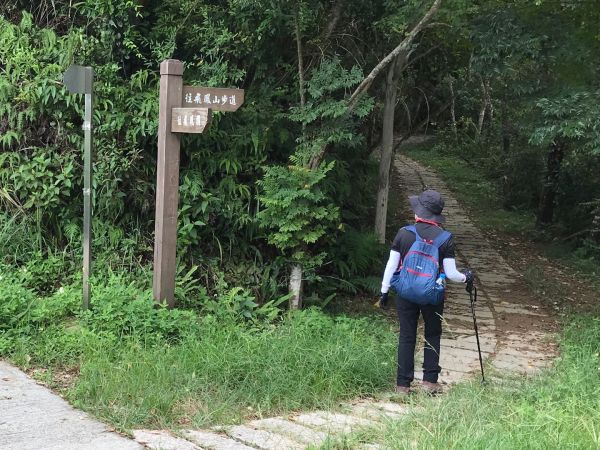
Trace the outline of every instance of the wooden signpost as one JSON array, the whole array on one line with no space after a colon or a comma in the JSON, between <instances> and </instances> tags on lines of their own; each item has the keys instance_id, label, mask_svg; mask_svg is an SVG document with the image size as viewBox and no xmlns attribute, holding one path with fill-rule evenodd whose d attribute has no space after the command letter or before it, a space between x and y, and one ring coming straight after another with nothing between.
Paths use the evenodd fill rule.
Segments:
<instances>
[{"instance_id":1,"label":"wooden signpost","mask_svg":"<svg viewBox=\"0 0 600 450\"><path fill-rule=\"evenodd\" d=\"M174 292L175 288L178 198L179 179L180 140L179 133L202 133L210 124L213 111L235 111L244 103L244 90L234 89L183 86L183 62L171 59L162 62L160 66L160 76L158 143L155 229L153 287L153 295L156 302L166 302L170 308L175 304Z\"/></svg>"}]
</instances>

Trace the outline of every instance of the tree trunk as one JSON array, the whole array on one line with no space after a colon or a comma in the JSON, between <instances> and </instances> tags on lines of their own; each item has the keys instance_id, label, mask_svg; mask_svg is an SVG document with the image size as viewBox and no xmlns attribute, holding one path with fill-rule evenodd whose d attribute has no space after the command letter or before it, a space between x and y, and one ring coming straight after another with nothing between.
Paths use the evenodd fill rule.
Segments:
<instances>
[{"instance_id":1,"label":"tree trunk","mask_svg":"<svg viewBox=\"0 0 600 450\"><path fill-rule=\"evenodd\" d=\"M458 142L458 137L456 117L455 110L455 95L453 83L454 83L454 79L451 77L448 79L451 97L450 109L452 129L454 134L455 142Z\"/></svg>"},{"instance_id":2,"label":"tree trunk","mask_svg":"<svg viewBox=\"0 0 600 450\"><path fill-rule=\"evenodd\" d=\"M593 209L592 214L593 214L592 227L590 231L590 237L593 243L600 246L600 199L596 203L597 206Z\"/></svg>"},{"instance_id":3,"label":"tree trunk","mask_svg":"<svg viewBox=\"0 0 600 450\"><path fill-rule=\"evenodd\" d=\"M301 34L298 14L295 20L295 34L297 47L298 65L299 92L300 103L303 108L306 102L305 98L304 79L304 68L302 47Z\"/></svg>"},{"instance_id":4,"label":"tree trunk","mask_svg":"<svg viewBox=\"0 0 600 450\"><path fill-rule=\"evenodd\" d=\"M561 141L556 141L551 144L547 157L547 170L544 184L542 189L536 226L539 228L552 223L554 215L555 200L556 194L558 190L560 171L566 145Z\"/></svg>"},{"instance_id":5,"label":"tree trunk","mask_svg":"<svg viewBox=\"0 0 600 450\"><path fill-rule=\"evenodd\" d=\"M489 79L485 79L484 87L485 97L488 109L490 122L491 123L493 122L494 118L495 111L494 108L491 95L491 84Z\"/></svg>"},{"instance_id":6,"label":"tree trunk","mask_svg":"<svg viewBox=\"0 0 600 450\"><path fill-rule=\"evenodd\" d=\"M302 267L298 264L292 265L289 286L289 293L293 296L291 296L289 305L291 309L301 309L302 305Z\"/></svg>"},{"instance_id":7,"label":"tree trunk","mask_svg":"<svg viewBox=\"0 0 600 450\"><path fill-rule=\"evenodd\" d=\"M330 15L330 20L326 28L325 33L323 37L323 41L328 40L335 29L337 24L338 23L345 5L345 0L337 0L333 7L332 11Z\"/></svg>"},{"instance_id":8,"label":"tree trunk","mask_svg":"<svg viewBox=\"0 0 600 450\"><path fill-rule=\"evenodd\" d=\"M502 97L500 106L501 118L501 126L502 148L503 156L506 161L510 161L509 156L510 153L511 137L510 133L511 129L508 106L506 98L506 92ZM509 210L509 202L511 182L510 171L510 166L505 166L505 170L502 179L503 206Z\"/></svg>"},{"instance_id":9,"label":"tree trunk","mask_svg":"<svg viewBox=\"0 0 600 450\"><path fill-rule=\"evenodd\" d=\"M304 73L305 73L302 44L302 37L300 27L300 20L299 16L300 12L300 8L299 8L295 18L295 36L297 49L298 65L298 83L300 104L303 108L306 102ZM292 264L289 285L289 292L291 295L289 303L289 308L298 310L302 308L302 266L299 264ZM302 124L302 134L305 135L305 124Z\"/></svg>"},{"instance_id":10,"label":"tree trunk","mask_svg":"<svg viewBox=\"0 0 600 450\"><path fill-rule=\"evenodd\" d=\"M502 121L501 125L502 139L502 147L504 155L508 155L510 148L510 124L508 116L508 109L507 105L506 98L503 98L501 105L501 113Z\"/></svg>"},{"instance_id":11,"label":"tree trunk","mask_svg":"<svg viewBox=\"0 0 600 450\"><path fill-rule=\"evenodd\" d=\"M403 69L406 64L407 51L398 55L394 63L389 66L386 81L386 87L383 112L383 123L382 136L381 155L379 167L379 182L376 207L375 226L375 232L380 243L385 243L387 213L390 177L391 161L393 156L395 108L396 104L398 82Z\"/></svg>"},{"instance_id":12,"label":"tree trunk","mask_svg":"<svg viewBox=\"0 0 600 450\"><path fill-rule=\"evenodd\" d=\"M478 140L481 136L483 128L486 110L488 109L487 104L487 99L484 81L482 78L481 83L481 92L482 98L481 105L478 122L477 133Z\"/></svg>"}]
</instances>

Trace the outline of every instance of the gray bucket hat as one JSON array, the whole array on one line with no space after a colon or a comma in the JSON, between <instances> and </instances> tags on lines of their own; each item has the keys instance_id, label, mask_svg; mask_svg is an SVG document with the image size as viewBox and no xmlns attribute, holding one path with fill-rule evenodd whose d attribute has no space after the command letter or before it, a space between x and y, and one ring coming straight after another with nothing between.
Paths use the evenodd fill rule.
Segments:
<instances>
[{"instance_id":1,"label":"gray bucket hat","mask_svg":"<svg viewBox=\"0 0 600 450\"><path fill-rule=\"evenodd\" d=\"M409 196L410 205L417 216L423 219L430 220L440 223L445 223L445 217L441 214L445 204L443 197L435 190L427 190L416 196Z\"/></svg>"}]
</instances>

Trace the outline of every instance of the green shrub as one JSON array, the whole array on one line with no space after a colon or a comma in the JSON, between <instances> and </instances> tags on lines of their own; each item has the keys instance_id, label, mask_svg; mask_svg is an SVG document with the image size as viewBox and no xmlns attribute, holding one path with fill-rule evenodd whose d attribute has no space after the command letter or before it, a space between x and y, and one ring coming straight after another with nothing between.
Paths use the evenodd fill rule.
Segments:
<instances>
[{"instance_id":1,"label":"green shrub","mask_svg":"<svg viewBox=\"0 0 600 450\"><path fill-rule=\"evenodd\" d=\"M36 253L27 261L21 269L25 286L29 287L42 295L47 295L62 287L70 284L72 279L73 265L72 261L68 259L66 253L58 254L51 254L43 255Z\"/></svg>"},{"instance_id":2,"label":"green shrub","mask_svg":"<svg viewBox=\"0 0 600 450\"><path fill-rule=\"evenodd\" d=\"M82 313L82 324L94 333L104 333L119 339L132 338L143 342L154 343L163 341L172 343L194 333L197 327L195 312L178 309L170 310L163 306L157 306L152 297L151 291L141 288L138 283L120 275L113 275L106 284L96 285L93 291L93 301L89 310Z\"/></svg>"},{"instance_id":3,"label":"green shrub","mask_svg":"<svg viewBox=\"0 0 600 450\"><path fill-rule=\"evenodd\" d=\"M20 264L32 258L39 250L38 240L34 238L37 232L28 217L21 213L10 214L0 211L0 269L2 264Z\"/></svg>"},{"instance_id":4,"label":"green shrub","mask_svg":"<svg viewBox=\"0 0 600 450\"><path fill-rule=\"evenodd\" d=\"M18 278L0 265L0 356L8 351L11 347L14 337L24 332L28 331L29 326L27 322L28 314L36 299L35 295L33 291L23 286Z\"/></svg>"}]
</instances>

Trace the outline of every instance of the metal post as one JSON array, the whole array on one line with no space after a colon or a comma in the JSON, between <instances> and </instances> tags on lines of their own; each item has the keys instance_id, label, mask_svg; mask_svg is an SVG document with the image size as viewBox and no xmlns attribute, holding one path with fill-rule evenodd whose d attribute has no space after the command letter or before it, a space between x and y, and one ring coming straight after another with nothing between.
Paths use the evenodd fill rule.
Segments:
<instances>
[{"instance_id":1,"label":"metal post","mask_svg":"<svg viewBox=\"0 0 600 450\"><path fill-rule=\"evenodd\" d=\"M172 109L182 105L183 73L183 62L170 59L162 62L160 66L160 74L159 115L157 169L156 204L153 288L153 294L155 301L160 302L166 301L169 307L173 307L175 303L174 293L175 287L178 201L179 179L180 139L178 135L171 132L172 114Z\"/></svg>"},{"instance_id":2,"label":"metal post","mask_svg":"<svg viewBox=\"0 0 600 450\"><path fill-rule=\"evenodd\" d=\"M91 243L93 238L91 226L92 218L92 177L93 151L92 136L93 128L92 119L93 97L93 90L91 89L85 95L85 108L83 128L84 132L84 187L83 191L84 205L83 230L83 309L88 309L90 304L90 287L89 278L91 274L91 264L92 260L91 249ZM93 71L91 67L86 67L86 79L89 79L89 85L93 86Z\"/></svg>"},{"instance_id":3,"label":"metal post","mask_svg":"<svg viewBox=\"0 0 600 450\"><path fill-rule=\"evenodd\" d=\"M91 265L92 259L91 252L92 232L91 227L92 223L92 177L93 149L92 138L93 126L92 122L93 114L93 68L88 66L71 65L63 75L63 82L68 91L72 93L85 94L85 99L84 122L82 128L84 132L84 185L83 194L84 202L83 233L83 284L82 309L88 309L90 304L90 297L91 297L89 280L91 273Z\"/></svg>"}]
</instances>

